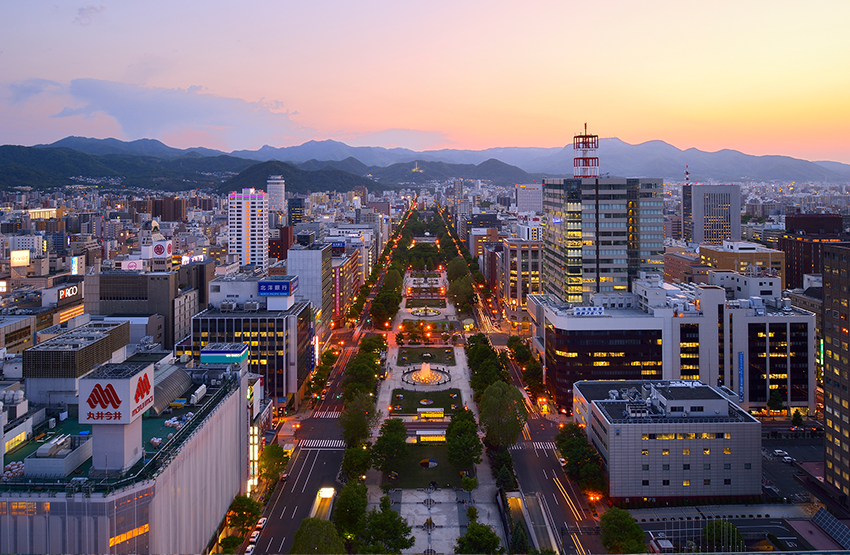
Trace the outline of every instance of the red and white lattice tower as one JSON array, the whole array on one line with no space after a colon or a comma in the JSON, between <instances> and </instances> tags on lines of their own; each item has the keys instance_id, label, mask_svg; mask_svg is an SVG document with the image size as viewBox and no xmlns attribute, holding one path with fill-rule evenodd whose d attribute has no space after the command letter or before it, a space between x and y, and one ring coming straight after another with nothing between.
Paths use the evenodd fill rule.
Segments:
<instances>
[{"instance_id":1,"label":"red and white lattice tower","mask_svg":"<svg viewBox=\"0 0 850 555\"><path fill-rule=\"evenodd\" d=\"M574 156L574 178L593 178L599 176L599 159L595 154L599 146L599 139L598 135L591 135L587 133L587 125L585 122L584 134L574 135L574 151L580 151L580 156Z\"/></svg>"}]
</instances>

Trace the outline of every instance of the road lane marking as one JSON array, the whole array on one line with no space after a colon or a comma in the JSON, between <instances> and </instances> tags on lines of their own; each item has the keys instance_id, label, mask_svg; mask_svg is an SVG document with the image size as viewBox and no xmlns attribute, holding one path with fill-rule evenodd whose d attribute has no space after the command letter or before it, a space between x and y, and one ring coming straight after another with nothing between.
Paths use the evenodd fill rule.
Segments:
<instances>
[{"instance_id":1,"label":"road lane marking","mask_svg":"<svg viewBox=\"0 0 850 555\"><path fill-rule=\"evenodd\" d=\"M305 482L303 487L302 490L303 494L306 490L306 486L308 482L316 463L318 459L318 451L308 474L306 478L305 477Z\"/></svg>"},{"instance_id":2,"label":"road lane marking","mask_svg":"<svg viewBox=\"0 0 850 555\"><path fill-rule=\"evenodd\" d=\"M560 491L565 498L570 509L573 515L577 521L583 520L581 515L576 508L573 502L569 496L566 490L557 477L556 476L553 480Z\"/></svg>"},{"instance_id":3,"label":"road lane marking","mask_svg":"<svg viewBox=\"0 0 850 555\"><path fill-rule=\"evenodd\" d=\"M560 503L558 501L556 496L554 492L552 492L553 498L558 506Z\"/></svg>"},{"instance_id":4,"label":"road lane marking","mask_svg":"<svg viewBox=\"0 0 850 555\"><path fill-rule=\"evenodd\" d=\"M583 547L576 533L572 532L570 535L576 548L578 555L587 555L586 551Z\"/></svg>"},{"instance_id":5,"label":"road lane marking","mask_svg":"<svg viewBox=\"0 0 850 555\"><path fill-rule=\"evenodd\" d=\"M283 519L285 513L287 509L287 507L284 507L280 514L279 519Z\"/></svg>"},{"instance_id":6,"label":"road lane marking","mask_svg":"<svg viewBox=\"0 0 850 555\"><path fill-rule=\"evenodd\" d=\"M304 460L298 473L293 484L298 482L305 466L306 466L306 462L309 457L310 453L308 453ZM294 490L294 484L293 486L293 492ZM315 455L318 456L318 453Z\"/></svg>"},{"instance_id":7,"label":"road lane marking","mask_svg":"<svg viewBox=\"0 0 850 555\"><path fill-rule=\"evenodd\" d=\"M285 541L286 537L284 537L281 542L280 546L278 550L278 553L282 553L282 548Z\"/></svg>"},{"instance_id":8,"label":"road lane marking","mask_svg":"<svg viewBox=\"0 0 850 555\"><path fill-rule=\"evenodd\" d=\"M266 552L270 552L271 545L274 538L273 539L273 535L269 540L266 550Z\"/></svg>"}]
</instances>

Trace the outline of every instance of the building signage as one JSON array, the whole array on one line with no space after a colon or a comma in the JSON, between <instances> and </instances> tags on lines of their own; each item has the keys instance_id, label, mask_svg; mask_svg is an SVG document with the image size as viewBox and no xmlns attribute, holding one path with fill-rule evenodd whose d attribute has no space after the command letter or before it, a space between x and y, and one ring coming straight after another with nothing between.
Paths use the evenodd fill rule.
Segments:
<instances>
[{"instance_id":1,"label":"building signage","mask_svg":"<svg viewBox=\"0 0 850 555\"><path fill-rule=\"evenodd\" d=\"M331 244L332 248L345 248L346 244L345 242L332 242Z\"/></svg>"},{"instance_id":2,"label":"building signage","mask_svg":"<svg viewBox=\"0 0 850 555\"><path fill-rule=\"evenodd\" d=\"M743 402L744 400L744 353L739 351L738 356L738 390L739 400Z\"/></svg>"},{"instance_id":3,"label":"building signage","mask_svg":"<svg viewBox=\"0 0 850 555\"><path fill-rule=\"evenodd\" d=\"M573 310L573 316L600 316L604 315L604 307L574 307Z\"/></svg>"},{"instance_id":4,"label":"building signage","mask_svg":"<svg viewBox=\"0 0 850 555\"><path fill-rule=\"evenodd\" d=\"M58 293L58 299L60 300L69 299L76 296L80 293L80 289L78 285L73 285L60 289Z\"/></svg>"},{"instance_id":5,"label":"building signage","mask_svg":"<svg viewBox=\"0 0 850 555\"><path fill-rule=\"evenodd\" d=\"M173 248L171 241L159 241L154 243L153 248L153 254L154 258L166 258L171 256Z\"/></svg>"},{"instance_id":6,"label":"building signage","mask_svg":"<svg viewBox=\"0 0 850 555\"><path fill-rule=\"evenodd\" d=\"M154 403L153 370L151 365L129 378L115 379L101 378L81 379L79 383L81 401L79 415L79 422L85 424L129 424L141 416Z\"/></svg>"},{"instance_id":7,"label":"building signage","mask_svg":"<svg viewBox=\"0 0 850 555\"><path fill-rule=\"evenodd\" d=\"M298 277L296 276L290 279L267 281L258 281L258 296L262 297L279 296L292 296L298 288Z\"/></svg>"},{"instance_id":8,"label":"building signage","mask_svg":"<svg viewBox=\"0 0 850 555\"><path fill-rule=\"evenodd\" d=\"M72 256L71 259L71 275L82 275L84 272L84 258L81 256Z\"/></svg>"},{"instance_id":9,"label":"building signage","mask_svg":"<svg viewBox=\"0 0 850 555\"><path fill-rule=\"evenodd\" d=\"M28 266L30 263L30 250L12 250L11 253L11 266L16 267Z\"/></svg>"}]
</instances>

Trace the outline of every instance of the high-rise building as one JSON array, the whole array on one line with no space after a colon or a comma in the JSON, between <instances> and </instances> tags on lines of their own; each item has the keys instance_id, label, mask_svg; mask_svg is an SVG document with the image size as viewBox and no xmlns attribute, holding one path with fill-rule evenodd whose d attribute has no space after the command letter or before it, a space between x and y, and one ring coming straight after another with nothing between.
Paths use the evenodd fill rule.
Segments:
<instances>
[{"instance_id":1,"label":"high-rise building","mask_svg":"<svg viewBox=\"0 0 850 555\"><path fill-rule=\"evenodd\" d=\"M706 244L720 245L724 240L739 241L741 237L741 200L740 187L736 185L684 185L682 192L682 237L685 241Z\"/></svg>"},{"instance_id":2,"label":"high-rise building","mask_svg":"<svg viewBox=\"0 0 850 555\"><path fill-rule=\"evenodd\" d=\"M835 496L845 509L850 509L850 461L848 457L850 426L848 422L850 415L848 387L850 383L850 370L848 346L848 318L850 314L846 305L848 288L850 283L850 243L822 245L823 305L824 364L823 368L825 451L824 480L838 490Z\"/></svg>"},{"instance_id":3,"label":"high-rise building","mask_svg":"<svg viewBox=\"0 0 850 555\"><path fill-rule=\"evenodd\" d=\"M268 207L268 211L286 213L285 181L282 175L272 175L267 179Z\"/></svg>"},{"instance_id":4,"label":"high-rise building","mask_svg":"<svg viewBox=\"0 0 850 555\"><path fill-rule=\"evenodd\" d=\"M785 216L785 233L778 239L778 248L785 254L786 274L786 281L788 289L802 287L804 275L809 274L820 273L822 262L821 258L822 248L825 244L847 241L850 237L843 232L842 214L796 214Z\"/></svg>"},{"instance_id":5,"label":"high-rise building","mask_svg":"<svg viewBox=\"0 0 850 555\"><path fill-rule=\"evenodd\" d=\"M738 241L723 241L721 246L701 246L699 252L701 264L707 266L721 270L728 270L742 273L765 272L777 275L782 279L782 289L786 288L785 275L785 253L753 243Z\"/></svg>"},{"instance_id":6,"label":"high-rise building","mask_svg":"<svg viewBox=\"0 0 850 555\"><path fill-rule=\"evenodd\" d=\"M265 192L256 190L252 188L246 188L239 192L231 192L228 198L229 205L228 212L228 254L238 256L240 265L256 265L267 269L268 261L268 221L267 217L269 201L268 196Z\"/></svg>"},{"instance_id":7,"label":"high-rise building","mask_svg":"<svg viewBox=\"0 0 850 555\"><path fill-rule=\"evenodd\" d=\"M534 182L529 184L516 184L515 187L517 212L531 212L542 213L543 209L543 191L541 183Z\"/></svg>"},{"instance_id":8,"label":"high-rise building","mask_svg":"<svg viewBox=\"0 0 850 555\"><path fill-rule=\"evenodd\" d=\"M304 221L304 203L305 199L301 198L291 198L288 203L288 226L293 227L297 224Z\"/></svg>"},{"instance_id":9,"label":"high-rise building","mask_svg":"<svg viewBox=\"0 0 850 555\"><path fill-rule=\"evenodd\" d=\"M296 244L289 249L287 259L287 272L292 275L298 275L300 284L298 298L311 301L315 316L316 334L322 342L331 329L330 325L333 315L333 279L332 248L331 244L318 244L314 243L308 245Z\"/></svg>"},{"instance_id":10,"label":"high-rise building","mask_svg":"<svg viewBox=\"0 0 850 555\"><path fill-rule=\"evenodd\" d=\"M544 247L544 291L570 303L588 302L593 294L603 292L626 292L641 272L662 273L664 246L662 180L650 179L595 178L571 179L557 178L543 180L543 195L544 213L547 219Z\"/></svg>"},{"instance_id":11,"label":"high-rise building","mask_svg":"<svg viewBox=\"0 0 850 555\"><path fill-rule=\"evenodd\" d=\"M527 295L541 293L542 255L542 242L513 239L504 239L501 255L500 282L499 296L506 319L510 322L512 330L517 330L527 335L530 329L531 320L526 309Z\"/></svg>"}]
</instances>

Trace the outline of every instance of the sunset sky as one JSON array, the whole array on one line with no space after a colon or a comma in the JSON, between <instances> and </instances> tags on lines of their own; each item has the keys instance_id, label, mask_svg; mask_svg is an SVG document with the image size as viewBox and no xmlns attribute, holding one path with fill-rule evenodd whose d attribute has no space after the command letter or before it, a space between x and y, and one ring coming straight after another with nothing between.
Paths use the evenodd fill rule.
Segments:
<instances>
[{"instance_id":1,"label":"sunset sky","mask_svg":"<svg viewBox=\"0 0 850 555\"><path fill-rule=\"evenodd\" d=\"M660 139L681 148L733 149L752 154L782 154L812 160L850 161L850 2L716 1L467 1L257 1L238 3L209 0L79 3L33 1L0 3L0 144L47 144L69 135L123 139L154 138L176 147L203 146L225 150L289 146L310 140L333 139L354 145L399 146L416 149L522 146L561 147L587 122L592 132L634 143Z\"/></svg>"}]
</instances>

